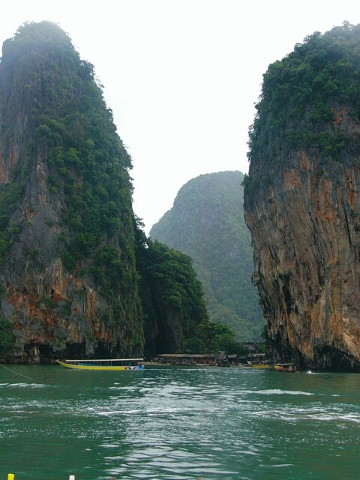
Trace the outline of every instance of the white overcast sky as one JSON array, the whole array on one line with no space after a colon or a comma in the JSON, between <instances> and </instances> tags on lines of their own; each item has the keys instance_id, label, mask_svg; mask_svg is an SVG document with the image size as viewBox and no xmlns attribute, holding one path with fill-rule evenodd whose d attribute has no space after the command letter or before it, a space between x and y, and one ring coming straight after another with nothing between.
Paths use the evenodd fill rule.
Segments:
<instances>
[{"instance_id":1,"label":"white overcast sky","mask_svg":"<svg viewBox=\"0 0 360 480\"><path fill-rule=\"evenodd\" d=\"M254 116L254 105L259 95L263 74L270 63L282 58L293 49L294 45L315 31L324 32L346 20L353 24L360 24L360 2L352 0L251 0L60 0L0 0L0 42L12 36L20 24L29 21L49 20L58 23L70 36L81 57L94 64L96 73L104 87L104 93L108 106L112 109L119 134L133 159L134 199L134 212L145 221L146 231L170 208L180 187L190 179L201 174L226 170L239 170L247 173L247 133Z\"/></svg>"}]
</instances>

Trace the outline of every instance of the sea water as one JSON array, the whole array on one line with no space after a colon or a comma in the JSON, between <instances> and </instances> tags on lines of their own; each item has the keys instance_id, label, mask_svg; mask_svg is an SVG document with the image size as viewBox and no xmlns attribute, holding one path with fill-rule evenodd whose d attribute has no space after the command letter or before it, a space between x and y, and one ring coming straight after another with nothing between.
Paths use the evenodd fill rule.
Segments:
<instances>
[{"instance_id":1,"label":"sea water","mask_svg":"<svg viewBox=\"0 0 360 480\"><path fill-rule=\"evenodd\" d=\"M360 478L360 374L286 373L237 367L225 368L150 368L137 372L99 372L70 370L57 366L11 366L12 372L0 367L0 479L6 479L7 472L15 473L15 480L67 480L72 473L76 480L131 479L169 479L173 480L210 479L289 480L293 479L348 480Z\"/></svg>"}]
</instances>

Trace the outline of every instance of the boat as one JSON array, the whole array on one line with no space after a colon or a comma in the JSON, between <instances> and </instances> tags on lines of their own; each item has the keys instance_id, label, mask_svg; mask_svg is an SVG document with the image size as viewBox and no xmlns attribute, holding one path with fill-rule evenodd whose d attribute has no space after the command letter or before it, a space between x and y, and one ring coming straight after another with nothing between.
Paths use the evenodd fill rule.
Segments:
<instances>
[{"instance_id":1,"label":"boat","mask_svg":"<svg viewBox=\"0 0 360 480\"><path fill-rule=\"evenodd\" d=\"M128 370L135 371L144 370L143 358L131 358L129 359L107 359L85 360L84 359L78 360L65 360L63 361L57 360L58 364L64 367L72 369L84 370L119 371L123 371Z\"/></svg>"},{"instance_id":2,"label":"boat","mask_svg":"<svg viewBox=\"0 0 360 480\"><path fill-rule=\"evenodd\" d=\"M269 369L271 368L270 364L266 363L250 363L250 365L249 366L253 368L262 369Z\"/></svg>"},{"instance_id":3,"label":"boat","mask_svg":"<svg viewBox=\"0 0 360 480\"><path fill-rule=\"evenodd\" d=\"M248 360L245 365L245 366L253 368L262 369L269 369L273 366L271 365L270 365L269 361L266 360L262 361L250 361Z\"/></svg>"},{"instance_id":4,"label":"boat","mask_svg":"<svg viewBox=\"0 0 360 480\"><path fill-rule=\"evenodd\" d=\"M296 366L292 363L278 363L274 366L274 370L284 372L293 372L297 371L297 370Z\"/></svg>"}]
</instances>

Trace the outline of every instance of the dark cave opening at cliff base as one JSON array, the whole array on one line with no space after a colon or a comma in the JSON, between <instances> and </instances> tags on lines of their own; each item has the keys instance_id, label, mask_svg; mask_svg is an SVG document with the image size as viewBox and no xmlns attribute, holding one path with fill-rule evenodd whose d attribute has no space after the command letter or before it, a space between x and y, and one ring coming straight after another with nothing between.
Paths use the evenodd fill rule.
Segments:
<instances>
[{"instance_id":1,"label":"dark cave opening at cliff base","mask_svg":"<svg viewBox=\"0 0 360 480\"><path fill-rule=\"evenodd\" d=\"M345 352L328 346L322 347L315 347L314 352L314 356L313 365L309 364L310 367L314 368L315 365L317 370L320 370L336 372L347 372L360 373L360 362L355 361L354 357L351 356Z\"/></svg>"}]
</instances>

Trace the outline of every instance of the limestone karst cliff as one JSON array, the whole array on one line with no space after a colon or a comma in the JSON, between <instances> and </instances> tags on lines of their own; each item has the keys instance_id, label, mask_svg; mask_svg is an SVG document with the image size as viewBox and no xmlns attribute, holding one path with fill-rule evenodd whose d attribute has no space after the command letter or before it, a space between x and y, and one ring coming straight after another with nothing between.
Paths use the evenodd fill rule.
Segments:
<instances>
[{"instance_id":1,"label":"limestone karst cliff","mask_svg":"<svg viewBox=\"0 0 360 480\"><path fill-rule=\"evenodd\" d=\"M11 361L44 361L61 356L71 357L75 356L140 355L144 347L144 332L152 299L145 304L140 289L147 289L145 281L140 284L135 255L145 246L137 246L136 237L139 227L132 210L132 187L129 175L131 160L116 132L111 111L106 107L101 90L96 82L92 65L80 59L69 38L59 27L48 22L24 24L13 37L4 43L0 68L0 331L6 332L6 355ZM179 337L172 340L176 348L181 348L183 340L183 318L174 306L168 322L175 318ZM148 329L152 344L161 333ZM0 354L4 354L4 342L0 338ZM156 301L163 296L164 289L157 293ZM201 321L203 317L194 317L193 322Z\"/></svg>"},{"instance_id":2,"label":"limestone karst cliff","mask_svg":"<svg viewBox=\"0 0 360 480\"><path fill-rule=\"evenodd\" d=\"M268 350L275 360L294 361L304 367L338 370L360 370L360 153L360 28L345 24L322 35L316 33L308 38L284 59L271 65L264 77L262 95L257 106L257 115L250 133L250 170L245 182L245 218L251 232L255 251L255 267L254 280L258 287L266 323Z\"/></svg>"}]
</instances>

